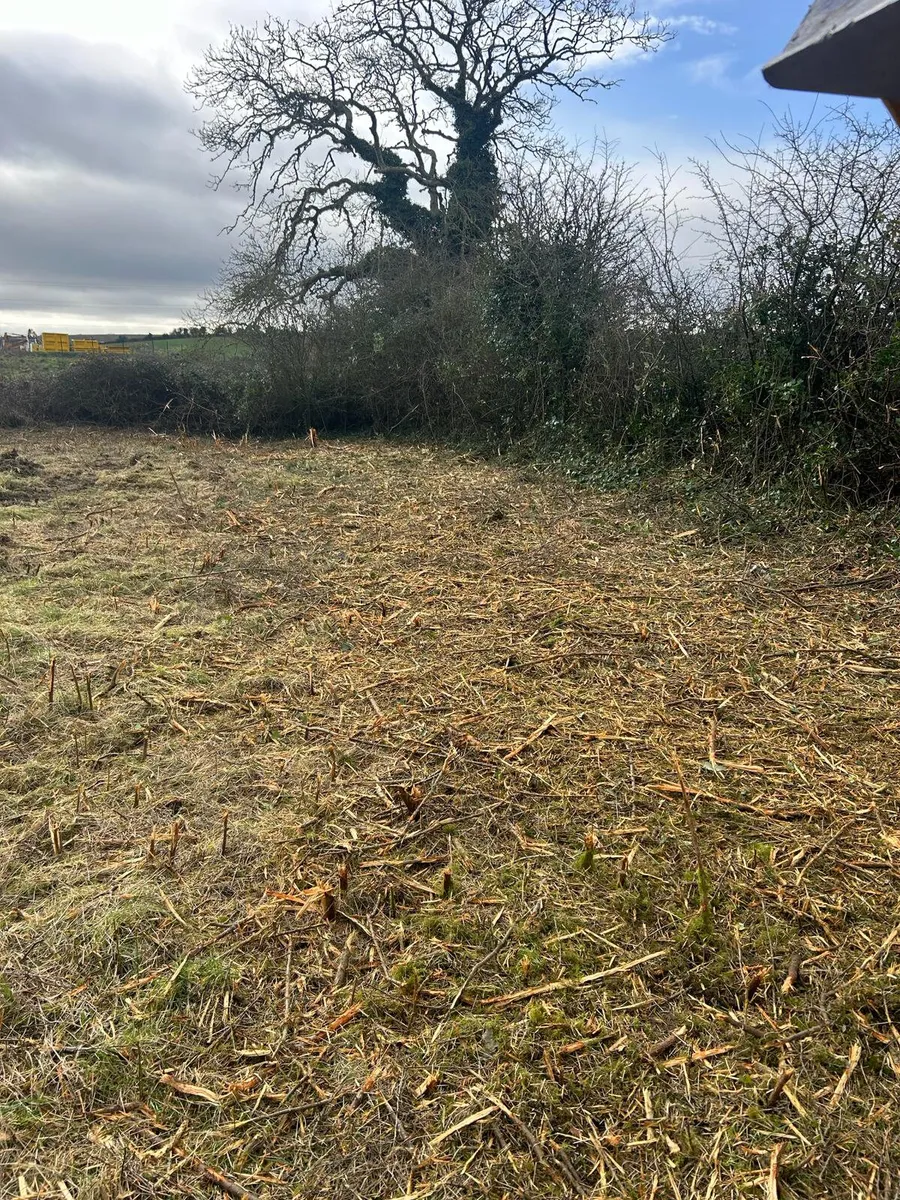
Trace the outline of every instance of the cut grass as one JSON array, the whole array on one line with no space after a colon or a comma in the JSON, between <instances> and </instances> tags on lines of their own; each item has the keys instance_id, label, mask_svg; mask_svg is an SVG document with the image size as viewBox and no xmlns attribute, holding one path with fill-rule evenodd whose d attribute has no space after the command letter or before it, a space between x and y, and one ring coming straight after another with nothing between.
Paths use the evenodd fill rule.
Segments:
<instances>
[{"instance_id":1,"label":"cut grass","mask_svg":"<svg viewBox=\"0 0 900 1200\"><path fill-rule=\"evenodd\" d=\"M346 442L313 451L299 443L244 444L53 430L14 436L34 475L10 472L16 503L0 510L5 585L0 593L2 703L0 1176L10 1194L87 1197L206 1195L416 1197L599 1195L620 1198L888 1196L897 1176L896 1107L900 1064L898 734L900 572L850 531L742 545L707 542L675 504L593 493L429 448Z\"/></svg>"}]
</instances>

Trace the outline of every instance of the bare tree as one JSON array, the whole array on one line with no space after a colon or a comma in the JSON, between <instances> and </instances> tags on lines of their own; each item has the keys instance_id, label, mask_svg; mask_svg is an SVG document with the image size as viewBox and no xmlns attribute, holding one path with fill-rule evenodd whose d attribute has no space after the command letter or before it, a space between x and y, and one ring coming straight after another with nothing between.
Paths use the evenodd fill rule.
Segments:
<instances>
[{"instance_id":1,"label":"bare tree","mask_svg":"<svg viewBox=\"0 0 900 1200\"><path fill-rule=\"evenodd\" d=\"M276 272L291 259L300 269L302 294L326 290L371 271L373 246L398 244L418 253L463 254L490 236L501 203L497 151L502 141L520 145L545 124L561 91L583 98L616 82L604 73L620 55L655 49L666 36L662 27L637 14L632 0L343 0L330 16L313 26L269 18L261 28L236 28L223 49L211 50L189 83L195 96L216 112L199 133L204 147L224 163L220 179L235 175L250 191L244 217L270 249ZM327 246L339 242L345 252L340 261L327 261Z\"/></svg>"}]
</instances>

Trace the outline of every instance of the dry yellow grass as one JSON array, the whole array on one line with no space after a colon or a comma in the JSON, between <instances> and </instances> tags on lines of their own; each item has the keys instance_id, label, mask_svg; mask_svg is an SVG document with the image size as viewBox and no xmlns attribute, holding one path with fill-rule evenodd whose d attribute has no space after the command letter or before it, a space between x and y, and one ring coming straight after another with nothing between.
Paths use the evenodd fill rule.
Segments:
<instances>
[{"instance_id":1,"label":"dry yellow grass","mask_svg":"<svg viewBox=\"0 0 900 1200\"><path fill-rule=\"evenodd\" d=\"M19 453L0 460L2 761L0 969L0 1187L3 1195L42 1197L512 1197L890 1197L898 1195L897 1098L900 1052L898 738L900 573L845 534L723 547L679 507L592 493L433 449L364 443L238 445L127 434L50 432L6 436Z\"/></svg>"}]
</instances>

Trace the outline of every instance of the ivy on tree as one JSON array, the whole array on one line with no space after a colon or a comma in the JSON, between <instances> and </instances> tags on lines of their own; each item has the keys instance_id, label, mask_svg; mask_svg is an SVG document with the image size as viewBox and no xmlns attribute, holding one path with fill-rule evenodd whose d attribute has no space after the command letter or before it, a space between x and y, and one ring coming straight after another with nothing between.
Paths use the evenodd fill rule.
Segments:
<instances>
[{"instance_id":1,"label":"ivy on tree","mask_svg":"<svg viewBox=\"0 0 900 1200\"><path fill-rule=\"evenodd\" d=\"M547 123L555 101L563 91L581 99L616 82L605 74L618 57L655 49L666 32L624 0L344 0L322 22L306 25L271 17L260 27L234 29L224 47L210 50L190 81L192 92L215 113L200 129L202 144L224 164L218 182L231 175L249 190L244 214L254 247L264 247L273 280L287 263L299 268L301 293L326 293L373 270L378 257L373 247L392 245L423 256L463 256L490 237L501 205L498 154L504 144L522 148Z\"/></svg>"}]
</instances>

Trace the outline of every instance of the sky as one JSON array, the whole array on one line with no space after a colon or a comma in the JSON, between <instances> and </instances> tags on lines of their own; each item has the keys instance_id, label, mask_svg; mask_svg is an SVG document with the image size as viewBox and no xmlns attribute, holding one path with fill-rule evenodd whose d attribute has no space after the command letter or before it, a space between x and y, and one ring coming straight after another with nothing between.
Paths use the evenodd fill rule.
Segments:
<instances>
[{"instance_id":1,"label":"sky","mask_svg":"<svg viewBox=\"0 0 900 1200\"><path fill-rule=\"evenodd\" d=\"M232 243L227 232L242 204L232 187L211 188L212 168L192 132L203 121L183 82L208 45L224 41L231 23L252 24L270 12L309 21L325 10L324 0L46 0L38 4L0 1L0 331L57 330L71 333L162 332L181 324L216 277ZM616 64L612 73L622 82L589 105L569 100L558 109L557 124L573 141L588 144L597 137L615 142L623 157L643 165L659 149L675 164L712 157L711 138L759 134L773 111L807 114L816 98L771 91L759 76L762 63L782 49L807 9L806 0L655 0L651 14L668 22L674 37L657 54Z\"/></svg>"}]
</instances>

